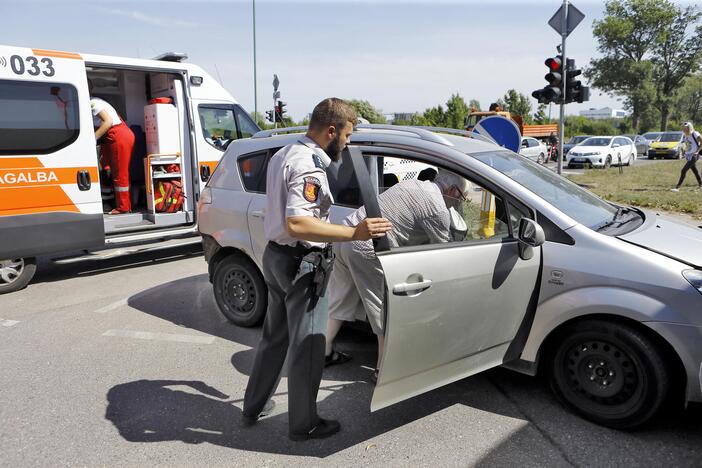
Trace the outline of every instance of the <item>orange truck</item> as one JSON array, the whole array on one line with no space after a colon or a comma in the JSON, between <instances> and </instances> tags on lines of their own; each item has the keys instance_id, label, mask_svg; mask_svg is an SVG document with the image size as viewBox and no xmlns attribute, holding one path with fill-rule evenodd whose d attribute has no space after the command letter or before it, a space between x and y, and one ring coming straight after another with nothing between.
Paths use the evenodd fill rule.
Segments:
<instances>
[{"instance_id":1,"label":"orange truck","mask_svg":"<svg viewBox=\"0 0 702 468\"><path fill-rule=\"evenodd\" d=\"M527 136L539 139L547 138L552 132L558 134L558 124L532 125L525 125L521 116L512 114L507 111L495 110L493 111L473 111L466 117L465 122L466 130L470 131L479 121L486 117L497 115L499 115L514 121L517 125L522 136Z\"/></svg>"}]
</instances>

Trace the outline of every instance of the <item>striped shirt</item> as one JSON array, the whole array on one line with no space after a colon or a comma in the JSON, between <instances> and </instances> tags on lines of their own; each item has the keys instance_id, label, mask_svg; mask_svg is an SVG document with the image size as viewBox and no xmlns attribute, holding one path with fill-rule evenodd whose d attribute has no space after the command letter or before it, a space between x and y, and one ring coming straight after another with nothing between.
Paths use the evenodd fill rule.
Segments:
<instances>
[{"instance_id":1,"label":"striped shirt","mask_svg":"<svg viewBox=\"0 0 702 468\"><path fill-rule=\"evenodd\" d=\"M379 195L378 199L381 213L392 225L392 229L387 235L391 247L411 246L416 245L449 242L450 215L442 194L438 186L432 182L413 179L400 182ZM372 241L353 241L353 249L368 257L375 256ZM342 223L349 226L357 226L366 216L365 207L361 207L352 213Z\"/></svg>"}]
</instances>

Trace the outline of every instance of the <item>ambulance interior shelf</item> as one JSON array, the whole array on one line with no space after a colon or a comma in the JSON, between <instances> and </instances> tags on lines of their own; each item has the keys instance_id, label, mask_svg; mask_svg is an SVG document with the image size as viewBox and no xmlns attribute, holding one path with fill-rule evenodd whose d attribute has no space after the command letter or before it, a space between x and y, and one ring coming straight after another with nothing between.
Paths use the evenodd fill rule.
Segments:
<instances>
[{"instance_id":1,"label":"ambulance interior shelf","mask_svg":"<svg viewBox=\"0 0 702 468\"><path fill-rule=\"evenodd\" d=\"M147 194L147 215L151 221L158 225L186 221L186 215L183 211L182 201L164 212L164 197L169 201L175 197L183 197L185 190L182 174L182 165L180 152L172 154L149 154L145 160L145 167ZM173 205L171 202L165 205Z\"/></svg>"}]
</instances>

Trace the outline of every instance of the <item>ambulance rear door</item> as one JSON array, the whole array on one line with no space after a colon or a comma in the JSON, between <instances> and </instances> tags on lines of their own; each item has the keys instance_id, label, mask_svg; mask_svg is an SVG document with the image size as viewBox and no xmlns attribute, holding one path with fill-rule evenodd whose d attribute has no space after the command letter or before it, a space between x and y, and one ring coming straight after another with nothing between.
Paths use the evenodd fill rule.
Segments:
<instances>
[{"instance_id":1,"label":"ambulance rear door","mask_svg":"<svg viewBox=\"0 0 702 468\"><path fill-rule=\"evenodd\" d=\"M46 50L0 46L0 259L28 257L74 250L96 248L104 246L104 229L96 149L84 60L79 54Z\"/></svg>"}]
</instances>

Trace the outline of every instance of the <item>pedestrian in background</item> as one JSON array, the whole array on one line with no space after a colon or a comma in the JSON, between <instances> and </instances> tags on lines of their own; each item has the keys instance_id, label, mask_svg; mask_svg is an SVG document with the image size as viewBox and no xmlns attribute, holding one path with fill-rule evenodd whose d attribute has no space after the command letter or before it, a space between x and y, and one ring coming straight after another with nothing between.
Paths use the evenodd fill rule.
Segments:
<instances>
[{"instance_id":1,"label":"pedestrian in background","mask_svg":"<svg viewBox=\"0 0 702 468\"><path fill-rule=\"evenodd\" d=\"M699 132L695 131L691 122L685 122L682 127L682 130L684 135L683 139L685 148L685 154L686 162L681 171L679 180L675 188L670 190L674 192L678 192L684 181L688 171L691 170L698 182L698 190L702 190L702 179L698 170L696 164L700 157L700 152L702 149L702 137Z\"/></svg>"},{"instance_id":2,"label":"pedestrian in background","mask_svg":"<svg viewBox=\"0 0 702 468\"><path fill-rule=\"evenodd\" d=\"M317 439L327 437L339 431L341 425L337 422L318 417L316 401L324 364L325 330L327 319L326 301L322 301L324 278L331 273L328 269L332 259L327 243L370 239L384 236L391 228L386 219L370 218L353 227L328 223L330 206L334 203L325 172L333 160L337 162L351 135L358 116L352 107L342 99L330 98L319 103L312 113L307 134L294 143L279 150L269 161L267 171L266 216L264 222L265 235L268 242L263 255L263 272L268 291L268 307L261 338L244 398L243 413L244 424L250 425L272 411L274 404L270 399L278 384L283 364L288 359L288 391L289 435L292 440Z\"/></svg>"}]
</instances>

